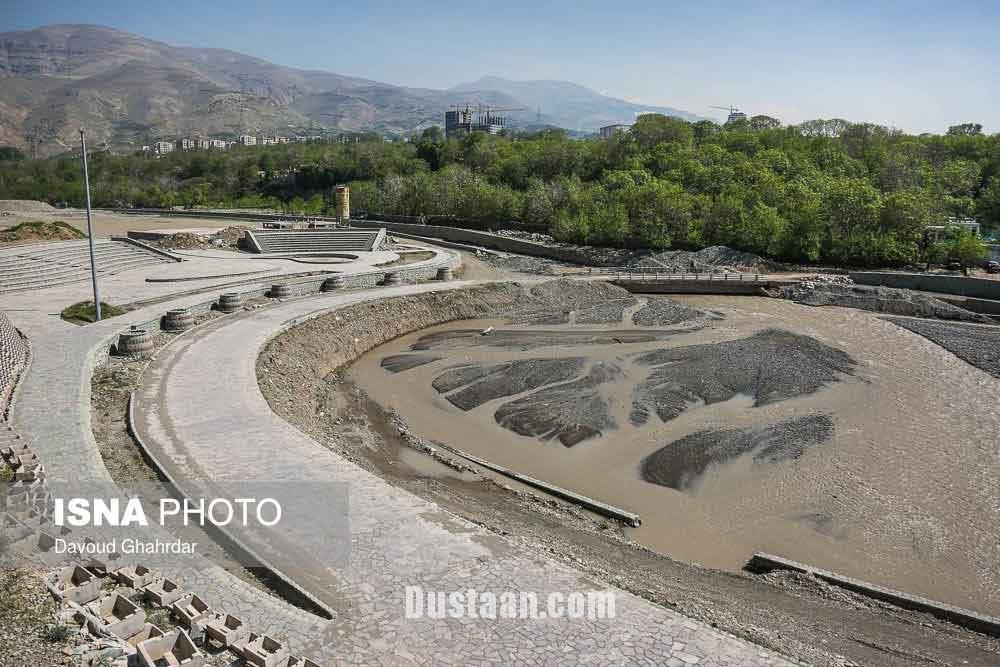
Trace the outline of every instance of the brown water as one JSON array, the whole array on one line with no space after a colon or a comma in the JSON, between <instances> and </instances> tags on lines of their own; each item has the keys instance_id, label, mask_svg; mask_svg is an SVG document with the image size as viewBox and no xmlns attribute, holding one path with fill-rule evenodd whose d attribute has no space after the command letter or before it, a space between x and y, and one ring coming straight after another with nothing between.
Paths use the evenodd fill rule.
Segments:
<instances>
[{"instance_id":1,"label":"brown water","mask_svg":"<svg viewBox=\"0 0 1000 667\"><path fill-rule=\"evenodd\" d=\"M739 569L754 551L767 551L891 587L994 614L1000 610L1000 383L932 343L865 312L834 308L812 308L774 299L691 295L674 300L726 315L705 329L657 342L623 345L585 345L524 350L481 347L432 350L448 358L393 375L378 366L384 356L405 352L426 332L492 326L514 329L498 321L456 322L403 337L367 353L352 366L353 379L383 406L397 409L417 435L447 443L490 461L641 514L643 525L631 532L634 540L678 559L731 570ZM630 424L631 390L649 372L627 356L637 351L738 339L771 326L806 335L850 354L858 363L857 374L811 394L756 408L749 397L739 396L720 404L694 406L666 424L654 418L640 428ZM625 370L622 382L601 386L619 428L571 447L518 435L499 426L492 417L498 406L520 395L493 400L464 413L431 388L431 381L445 368L459 363L586 355L591 361L613 361ZM836 426L832 441L809 450L798 460L755 466L747 456L711 468L691 489L683 492L643 481L638 470L642 459L667 444L698 430L756 425L814 412L831 413ZM620 329L626 326L545 326L544 330Z\"/></svg>"}]
</instances>

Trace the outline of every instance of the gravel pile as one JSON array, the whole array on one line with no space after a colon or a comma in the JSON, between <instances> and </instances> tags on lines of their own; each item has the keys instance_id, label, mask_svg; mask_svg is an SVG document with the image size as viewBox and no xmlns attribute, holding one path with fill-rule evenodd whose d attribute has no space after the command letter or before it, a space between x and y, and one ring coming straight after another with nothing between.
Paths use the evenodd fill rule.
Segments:
<instances>
[{"instance_id":1,"label":"gravel pile","mask_svg":"<svg viewBox=\"0 0 1000 667\"><path fill-rule=\"evenodd\" d=\"M726 273L767 273L784 270L784 266L755 254L736 250L723 246L712 246L695 252L685 251L668 251L647 255L627 264L634 268L646 268L669 272Z\"/></svg>"},{"instance_id":2,"label":"gravel pile","mask_svg":"<svg viewBox=\"0 0 1000 667\"><path fill-rule=\"evenodd\" d=\"M899 318L884 318L893 323L930 340L972 365L1000 379L1000 327L992 327Z\"/></svg>"},{"instance_id":3,"label":"gravel pile","mask_svg":"<svg viewBox=\"0 0 1000 667\"><path fill-rule=\"evenodd\" d=\"M845 352L827 345L811 337L777 329L767 329L752 336L731 341L657 350L639 355L635 360L639 365L651 367L649 375L634 391L631 421L637 426L645 424L653 412L664 422L675 418L690 407L701 403L708 405L729 400L739 394L753 397L756 407L815 392L826 384L840 380L841 375L853 375L856 362Z\"/></svg>"},{"instance_id":4,"label":"gravel pile","mask_svg":"<svg viewBox=\"0 0 1000 667\"><path fill-rule=\"evenodd\" d=\"M567 279L560 279L542 283L531 288L512 318L512 322L538 324L556 324L567 323L574 319L577 323L596 324L621 322L625 309L638 303L637 299L628 291L605 282L596 282Z\"/></svg>"},{"instance_id":5,"label":"gravel pile","mask_svg":"<svg viewBox=\"0 0 1000 667\"><path fill-rule=\"evenodd\" d=\"M515 255L508 255L504 256L491 253L482 253L476 257L501 270L512 272L554 276L559 275L569 266L551 259Z\"/></svg>"},{"instance_id":6,"label":"gravel pile","mask_svg":"<svg viewBox=\"0 0 1000 667\"><path fill-rule=\"evenodd\" d=\"M689 489L713 466L724 464L744 455L752 455L754 465L771 464L800 458L806 449L828 441L833 435L834 427L832 419L828 415L817 414L790 419L769 425L746 428L705 430L693 433L663 447L643 460L640 472L646 481L683 491Z\"/></svg>"},{"instance_id":7,"label":"gravel pile","mask_svg":"<svg viewBox=\"0 0 1000 667\"><path fill-rule=\"evenodd\" d=\"M188 232L179 232L160 239L155 243L161 248L173 250L204 249L214 248L221 249L235 249L246 230L253 229L248 226L230 226L210 235L201 235Z\"/></svg>"},{"instance_id":8,"label":"gravel pile","mask_svg":"<svg viewBox=\"0 0 1000 667\"><path fill-rule=\"evenodd\" d=\"M904 289L823 282L808 280L796 285L781 288L781 297L803 304L815 306L839 306L889 314L986 323L993 323L990 318L961 308L927 295Z\"/></svg>"},{"instance_id":9,"label":"gravel pile","mask_svg":"<svg viewBox=\"0 0 1000 667\"><path fill-rule=\"evenodd\" d=\"M723 319L718 315L691 308L665 297L649 298L644 306L633 314L632 319L633 323L639 326L666 326L703 319Z\"/></svg>"}]
</instances>

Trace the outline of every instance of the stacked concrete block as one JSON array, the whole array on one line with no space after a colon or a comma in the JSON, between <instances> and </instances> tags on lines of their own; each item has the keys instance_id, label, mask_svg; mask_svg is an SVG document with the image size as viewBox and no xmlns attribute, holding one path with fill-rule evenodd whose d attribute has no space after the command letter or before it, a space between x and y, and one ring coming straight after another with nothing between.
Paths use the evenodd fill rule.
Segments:
<instances>
[{"instance_id":1,"label":"stacked concrete block","mask_svg":"<svg viewBox=\"0 0 1000 667\"><path fill-rule=\"evenodd\" d=\"M324 280L320 288L322 292L333 291L342 289L346 286L346 282L343 276L333 276Z\"/></svg>"},{"instance_id":2,"label":"stacked concrete block","mask_svg":"<svg viewBox=\"0 0 1000 667\"><path fill-rule=\"evenodd\" d=\"M139 643L151 639L164 636L165 633L157 626L149 623L145 623L142 629L136 634L130 637L127 641L128 644L133 647L137 647Z\"/></svg>"},{"instance_id":3,"label":"stacked concrete block","mask_svg":"<svg viewBox=\"0 0 1000 667\"><path fill-rule=\"evenodd\" d=\"M47 582L50 589L61 600L65 600L79 604L90 603L98 598L100 591L100 580L85 568L79 565L72 565L60 569L49 575Z\"/></svg>"},{"instance_id":4,"label":"stacked concrete block","mask_svg":"<svg viewBox=\"0 0 1000 667\"><path fill-rule=\"evenodd\" d=\"M295 295L295 291L292 285L283 283L281 284L273 284L268 294L269 298L284 299L292 297Z\"/></svg>"},{"instance_id":5,"label":"stacked concrete block","mask_svg":"<svg viewBox=\"0 0 1000 667\"><path fill-rule=\"evenodd\" d=\"M171 580L164 578L159 578L145 586L142 590L145 598L158 607L163 608L168 608L185 594L184 589Z\"/></svg>"},{"instance_id":6,"label":"stacked concrete block","mask_svg":"<svg viewBox=\"0 0 1000 667\"><path fill-rule=\"evenodd\" d=\"M116 593L101 598L87 604L86 608L94 617L88 622L91 632L98 634L109 634L124 640L141 632L145 624L146 618L145 612L129 599Z\"/></svg>"},{"instance_id":7,"label":"stacked concrete block","mask_svg":"<svg viewBox=\"0 0 1000 667\"><path fill-rule=\"evenodd\" d=\"M218 310L224 313L232 313L238 311L242 306L242 296L238 293L225 293L220 296L218 303Z\"/></svg>"},{"instance_id":8,"label":"stacked concrete block","mask_svg":"<svg viewBox=\"0 0 1000 667\"><path fill-rule=\"evenodd\" d=\"M217 612L205 621L206 641L215 641L225 649L235 645L249 636L249 631L242 620L230 614Z\"/></svg>"},{"instance_id":9,"label":"stacked concrete block","mask_svg":"<svg viewBox=\"0 0 1000 667\"><path fill-rule=\"evenodd\" d=\"M388 286L397 286L403 284L402 275L398 272L389 272L385 274L383 281L383 285Z\"/></svg>"},{"instance_id":10,"label":"stacked concrete block","mask_svg":"<svg viewBox=\"0 0 1000 667\"><path fill-rule=\"evenodd\" d=\"M188 308L169 309L163 317L162 325L163 330L171 332L182 332L194 326L194 316Z\"/></svg>"},{"instance_id":11,"label":"stacked concrete block","mask_svg":"<svg viewBox=\"0 0 1000 667\"><path fill-rule=\"evenodd\" d=\"M183 626L190 629L195 622L208 618L211 614L211 610L205 602L196 594L189 594L174 602L171 606L171 610L175 616Z\"/></svg>"},{"instance_id":12,"label":"stacked concrete block","mask_svg":"<svg viewBox=\"0 0 1000 667\"><path fill-rule=\"evenodd\" d=\"M241 656L248 667L281 667L287 664L290 657L290 653L281 642L266 635L258 635L251 633L248 638L238 643L234 649Z\"/></svg>"},{"instance_id":13,"label":"stacked concrete block","mask_svg":"<svg viewBox=\"0 0 1000 667\"><path fill-rule=\"evenodd\" d=\"M9 320L5 313L0 312L0 420L4 420L10 400L19 377L28 363L29 351L28 344Z\"/></svg>"},{"instance_id":14,"label":"stacked concrete block","mask_svg":"<svg viewBox=\"0 0 1000 667\"><path fill-rule=\"evenodd\" d=\"M190 637L182 630L175 630L164 635L147 639L138 643L136 647L139 664L145 667L202 667L205 663L205 654L199 650Z\"/></svg>"},{"instance_id":15,"label":"stacked concrete block","mask_svg":"<svg viewBox=\"0 0 1000 667\"><path fill-rule=\"evenodd\" d=\"M115 349L115 353L120 356L125 356L137 358L146 357L152 353L154 345L152 335L147 330L134 326L127 331L120 334Z\"/></svg>"},{"instance_id":16,"label":"stacked concrete block","mask_svg":"<svg viewBox=\"0 0 1000 667\"><path fill-rule=\"evenodd\" d=\"M142 565L134 565L120 568L112 572L111 576L118 584L138 591L155 580L156 576L150 569Z\"/></svg>"}]
</instances>

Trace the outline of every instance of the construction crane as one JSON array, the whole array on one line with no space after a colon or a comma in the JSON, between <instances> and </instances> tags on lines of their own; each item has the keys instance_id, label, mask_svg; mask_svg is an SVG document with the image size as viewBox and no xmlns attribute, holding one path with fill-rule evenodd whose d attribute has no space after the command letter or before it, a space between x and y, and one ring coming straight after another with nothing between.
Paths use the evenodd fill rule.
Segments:
<instances>
[{"instance_id":1,"label":"construction crane","mask_svg":"<svg viewBox=\"0 0 1000 667\"><path fill-rule=\"evenodd\" d=\"M724 106L710 105L710 108L723 110L728 112L727 124L746 119L746 114L742 112L736 106Z\"/></svg>"}]
</instances>

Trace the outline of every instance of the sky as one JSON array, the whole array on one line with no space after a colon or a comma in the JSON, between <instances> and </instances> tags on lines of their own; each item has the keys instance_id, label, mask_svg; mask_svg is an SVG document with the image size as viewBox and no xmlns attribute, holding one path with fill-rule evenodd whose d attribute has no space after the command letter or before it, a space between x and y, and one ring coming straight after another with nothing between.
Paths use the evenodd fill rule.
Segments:
<instances>
[{"instance_id":1,"label":"sky","mask_svg":"<svg viewBox=\"0 0 1000 667\"><path fill-rule=\"evenodd\" d=\"M767 113L789 124L819 117L875 122L913 132L941 132L960 122L981 122L989 132L1000 132L1000 0L877 1L717 2L712 0L607 2L586 0L353 2L306 0L280 2L177 0L166 2L118 2L110 0L0 0L0 32L29 29L52 23L89 23L109 26L175 45L228 48L288 66L324 70L407 86L445 88L492 74L515 80L554 79L577 82L605 94L648 105L670 106L722 121L726 114L710 107L735 105L750 115Z\"/></svg>"}]
</instances>

